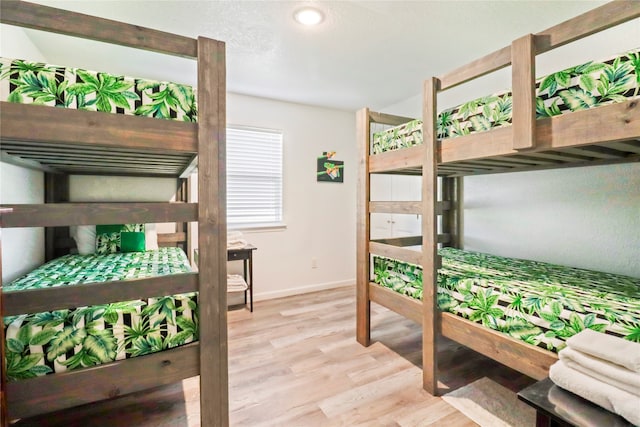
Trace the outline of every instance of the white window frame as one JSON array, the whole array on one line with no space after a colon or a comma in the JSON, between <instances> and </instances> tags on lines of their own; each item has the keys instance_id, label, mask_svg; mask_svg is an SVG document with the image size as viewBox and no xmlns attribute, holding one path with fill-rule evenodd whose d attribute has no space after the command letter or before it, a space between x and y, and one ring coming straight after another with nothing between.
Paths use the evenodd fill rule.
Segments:
<instances>
[{"instance_id":1,"label":"white window frame","mask_svg":"<svg viewBox=\"0 0 640 427\"><path fill-rule=\"evenodd\" d=\"M283 198L284 188L284 160L283 156L284 136L282 130L234 125L227 125L227 225L230 230L253 230L278 229L285 228L284 217L284 202ZM248 153L243 153L241 149L233 146L235 137L240 135L233 136L233 131L244 132L253 132L276 136L273 141L264 140L263 143L271 143L280 145L270 152L264 152L279 160L279 177L275 174L263 179L267 182L272 179L277 184L279 178L279 189L272 191L274 197L271 202L279 212L275 212L270 218L268 214L262 215L264 219L255 218L243 221L239 220L233 221L234 217L238 218L241 207L233 208L234 202L238 204L237 192L242 190L243 184L238 181L238 168L250 166L243 160ZM259 162L255 167L269 170L268 164ZM269 208L269 202L265 202L265 208ZM252 187L246 187L245 191L250 191ZM255 171L253 178L260 172ZM233 156L241 156L235 160ZM257 197L257 193L249 197ZM235 209L239 212L234 215ZM252 160L260 160L258 157ZM278 135L281 138L277 141ZM260 144L260 140L255 142Z\"/></svg>"}]
</instances>

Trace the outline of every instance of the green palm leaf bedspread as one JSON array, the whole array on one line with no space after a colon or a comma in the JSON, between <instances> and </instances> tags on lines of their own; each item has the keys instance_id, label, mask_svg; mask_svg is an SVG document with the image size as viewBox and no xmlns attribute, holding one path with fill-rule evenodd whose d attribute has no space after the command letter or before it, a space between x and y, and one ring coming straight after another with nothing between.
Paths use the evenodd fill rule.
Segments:
<instances>
[{"instance_id":1,"label":"green palm leaf bedspread","mask_svg":"<svg viewBox=\"0 0 640 427\"><path fill-rule=\"evenodd\" d=\"M625 101L640 94L640 48L600 62L589 62L554 73L536 80L536 118L543 118ZM511 125L512 115L512 93L508 90L485 97L476 99L442 112L437 116L437 137L441 139L458 137L499 127ZM416 120L373 134L372 154L410 147L422 143L422 121Z\"/></svg>"},{"instance_id":2,"label":"green palm leaf bedspread","mask_svg":"<svg viewBox=\"0 0 640 427\"><path fill-rule=\"evenodd\" d=\"M92 366L160 351L198 340L197 293L177 295L60 310L48 312L5 317L6 359L6 371L8 379L12 381ZM119 253L104 255L67 255L47 263L24 276L4 286L4 291L42 288L105 281L131 279L190 272L189 260L181 249L173 247L143 252Z\"/></svg>"},{"instance_id":3,"label":"green palm leaf bedspread","mask_svg":"<svg viewBox=\"0 0 640 427\"><path fill-rule=\"evenodd\" d=\"M502 257L450 248L443 248L439 252L442 257L442 267L438 272L437 302L441 310L449 312L533 345L556 352L564 348L566 339L586 328L622 337L640 343L640 279L624 276L525 260ZM416 299L422 299L422 267L383 257L374 256L374 282Z\"/></svg>"},{"instance_id":4,"label":"green palm leaf bedspread","mask_svg":"<svg viewBox=\"0 0 640 427\"><path fill-rule=\"evenodd\" d=\"M151 117L190 122L197 122L197 110L195 90L190 86L174 83L127 77L108 73L90 71L78 68L64 67L29 61L0 58L0 100L15 103L29 103L66 108Z\"/></svg>"}]
</instances>

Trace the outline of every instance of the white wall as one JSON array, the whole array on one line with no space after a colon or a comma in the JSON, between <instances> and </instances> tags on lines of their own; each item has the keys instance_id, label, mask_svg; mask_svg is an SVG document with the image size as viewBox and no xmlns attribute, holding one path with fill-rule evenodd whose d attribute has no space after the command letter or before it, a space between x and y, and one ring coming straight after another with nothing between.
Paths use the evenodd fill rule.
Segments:
<instances>
[{"instance_id":1,"label":"white wall","mask_svg":"<svg viewBox=\"0 0 640 427\"><path fill-rule=\"evenodd\" d=\"M250 126L282 130L284 146L283 172L284 218L286 229L245 233L246 238L259 249L254 254L255 299L264 299L311 291L344 284L353 284L355 280L355 228L356 221L355 206L357 166L355 136L355 117L354 113L271 100L229 93L227 101L227 122L231 125ZM324 151L337 151L336 159L344 161L344 183L316 183L316 159ZM316 258L318 267L312 269L312 258Z\"/></svg>"},{"instance_id":2,"label":"white wall","mask_svg":"<svg viewBox=\"0 0 640 427\"><path fill-rule=\"evenodd\" d=\"M44 232L42 228L10 228L2 230L2 282L10 281L44 263ZM44 178L43 173L4 163L0 163L0 204L44 203Z\"/></svg>"},{"instance_id":3,"label":"white wall","mask_svg":"<svg viewBox=\"0 0 640 427\"><path fill-rule=\"evenodd\" d=\"M640 163L623 165L586 167L554 170L465 177L464 182L464 247L468 249L640 277ZM537 75L542 75L589 60L605 58L614 54L635 48L640 40L639 19L543 55L537 59ZM510 68L464 85L438 97L439 109L447 108L476 97L488 94L510 86ZM385 108L381 111L421 118L421 96L417 95ZM469 61L477 58L465 58Z\"/></svg>"},{"instance_id":4,"label":"white wall","mask_svg":"<svg viewBox=\"0 0 640 427\"><path fill-rule=\"evenodd\" d=\"M44 262L44 232L42 228L15 228L2 231L2 282L10 281L31 270ZM44 203L44 180L43 173L0 162L0 203L5 204L34 203ZM27 37L22 29L5 25L0 25L0 56L12 58L21 58L38 61L45 61L44 56Z\"/></svg>"}]
</instances>

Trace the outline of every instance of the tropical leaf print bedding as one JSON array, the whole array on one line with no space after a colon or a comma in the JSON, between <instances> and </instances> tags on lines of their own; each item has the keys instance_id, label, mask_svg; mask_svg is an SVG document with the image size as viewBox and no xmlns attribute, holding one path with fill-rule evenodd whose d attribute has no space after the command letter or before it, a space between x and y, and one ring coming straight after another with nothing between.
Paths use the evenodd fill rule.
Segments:
<instances>
[{"instance_id":1,"label":"tropical leaf print bedding","mask_svg":"<svg viewBox=\"0 0 640 427\"><path fill-rule=\"evenodd\" d=\"M192 122L197 122L196 92L190 86L167 82L133 78L106 73L89 71L77 68L55 66L37 62L0 58L0 100L17 103L29 103L59 107L151 117Z\"/></svg>"},{"instance_id":2,"label":"tropical leaf print bedding","mask_svg":"<svg viewBox=\"0 0 640 427\"><path fill-rule=\"evenodd\" d=\"M6 359L6 371L8 379L12 381L87 367L152 353L179 346L198 339L197 293L177 295L60 310L56 311L5 317ZM186 255L180 248L162 248L153 251L109 254L105 255L69 255L59 258L4 286L4 291L41 288L184 273L191 271Z\"/></svg>"},{"instance_id":3,"label":"tropical leaf print bedding","mask_svg":"<svg viewBox=\"0 0 640 427\"><path fill-rule=\"evenodd\" d=\"M536 80L536 118L544 118L587 109L608 104L623 102L640 94L640 50L634 50L601 62L589 62L557 72ZM441 139L458 137L499 127L510 125L512 116L512 94L509 90L489 96L476 99L440 113L437 118L437 137ZM373 134L373 154L422 144L422 123L419 119L414 121Z\"/></svg>"},{"instance_id":4,"label":"tropical leaf print bedding","mask_svg":"<svg viewBox=\"0 0 640 427\"><path fill-rule=\"evenodd\" d=\"M532 261L501 257L451 248L443 248L439 252L442 257L442 267L438 272L437 298L440 309L457 315L525 342L556 352L564 348L566 339L586 328L618 336L631 341L640 342L640 279ZM374 279L376 283L417 299L422 299L422 267L387 258L374 256Z\"/></svg>"}]
</instances>

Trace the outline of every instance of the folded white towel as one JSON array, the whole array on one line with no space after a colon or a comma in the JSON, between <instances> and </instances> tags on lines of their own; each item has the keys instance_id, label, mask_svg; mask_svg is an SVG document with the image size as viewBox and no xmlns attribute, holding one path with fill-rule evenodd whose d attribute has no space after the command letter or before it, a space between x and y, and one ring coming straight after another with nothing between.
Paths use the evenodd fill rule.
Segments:
<instances>
[{"instance_id":1,"label":"folded white towel","mask_svg":"<svg viewBox=\"0 0 640 427\"><path fill-rule=\"evenodd\" d=\"M567 366L613 386L629 392L640 397L640 374L629 370L621 366L589 355L573 349L568 346L558 353L559 357Z\"/></svg>"},{"instance_id":2,"label":"folded white towel","mask_svg":"<svg viewBox=\"0 0 640 427\"><path fill-rule=\"evenodd\" d=\"M636 343L613 336L598 332L589 329L585 329L567 340L567 346L574 349L625 367L635 372L640 373L640 343Z\"/></svg>"},{"instance_id":3,"label":"folded white towel","mask_svg":"<svg viewBox=\"0 0 640 427\"><path fill-rule=\"evenodd\" d=\"M640 397L634 395L602 382L569 367L561 360L550 366L549 376L553 382L559 386L576 394L604 408L621 416L633 424L640 425Z\"/></svg>"},{"instance_id":4,"label":"folded white towel","mask_svg":"<svg viewBox=\"0 0 640 427\"><path fill-rule=\"evenodd\" d=\"M242 276L238 275L227 275L227 292L242 292L248 289L248 285Z\"/></svg>"},{"instance_id":5,"label":"folded white towel","mask_svg":"<svg viewBox=\"0 0 640 427\"><path fill-rule=\"evenodd\" d=\"M245 248L248 244L249 243L245 240L236 240L232 242L230 241L228 241L227 245L227 249L240 249Z\"/></svg>"}]
</instances>

